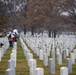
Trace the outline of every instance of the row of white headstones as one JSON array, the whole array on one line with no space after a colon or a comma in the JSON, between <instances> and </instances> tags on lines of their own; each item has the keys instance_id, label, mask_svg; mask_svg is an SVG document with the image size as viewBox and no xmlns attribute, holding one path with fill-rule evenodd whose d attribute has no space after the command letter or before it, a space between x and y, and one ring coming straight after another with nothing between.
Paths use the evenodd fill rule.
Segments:
<instances>
[{"instance_id":1,"label":"row of white headstones","mask_svg":"<svg viewBox=\"0 0 76 75\"><path fill-rule=\"evenodd\" d=\"M8 38L6 37L2 38L0 38L0 43L4 44L3 45L0 49L0 63L2 59L2 58L4 55L9 46Z\"/></svg>"},{"instance_id":2,"label":"row of white headstones","mask_svg":"<svg viewBox=\"0 0 76 75\"><path fill-rule=\"evenodd\" d=\"M27 47L25 43L23 42L22 38L20 38L22 49L23 47L24 54L28 62L28 65L30 69L30 75L44 75L44 69L42 68L38 68L36 65L36 59L33 59L33 54L29 52L31 51L27 48Z\"/></svg>"},{"instance_id":3,"label":"row of white headstones","mask_svg":"<svg viewBox=\"0 0 76 75\"><path fill-rule=\"evenodd\" d=\"M17 42L15 42L13 46L12 53L10 55L10 60L8 60L8 68L6 70L6 75L15 75L16 62L17 52Z\"/></svg>"},{"instance_id":4,"label":"row of white headstones","mask_svg":"<svg viewBox=\"0 0 76 75\"><path fill-rule=\"evenodd\" d=\"M75 51L71 52L76 44L76 39L74 38L70 38L69 41L71 41L68 46L68 44L64 45L67 47L65 48L63 47L64 48L60 49L62 46L60 45L63 43L59 42L60 38L59 40L58 38L53 40L52 38L51 42L50 40L42 38L39 40L41 41L37 43L37 39L39 38L35 39L37 38L26 37L22 36L22 37L24 40L24 42L25 40L28 45L34 52L38 57L39 55L39 59L42 60L43 60L43 64L46 66L50 65L49 66L49 73L54 74L55 74L55 53L56 53L57 59L57 63L60 65L62 65L62 53L64 55L63 58L67 60L67 64L66 62L67 66L66 67L62 67L60 70L61 73L59 74L64 75L68 75L68 73L72 73L72 64L75 64L76 54L76 49L73 50ZM27 59L28 60L27 56L28 58L28 53L30 53L30 51L26 48L28 47L24 48L24 45L22 45L24 49L23 49ZM52 56L50 57L53 57L49 59L49 63L48 60L48 56L50 56L50 52ZM48 41L46 47L45 45L45 41L44 40L47 40ZM71 45L71 49L66 48L68 47L70 47L70 43ZM68 56L69 56L70 53L70 58L65 58ZM30 75L36 75L31 73L30 73ZM36 64L35 62L34 67L36 68L35 64ZM31 56L33 55L29 56L29 57L33 57ZM40 40L44 39L43 41ZM50 43L49 45L49 40L50 42ZM64 39L65 40L67 40L65 42L68 40ZM56 51L55 50L56 47ZM55 42L56 41L58 42ZM35 72L35 69L34 70Z\"/></svg>"}]
</instances>

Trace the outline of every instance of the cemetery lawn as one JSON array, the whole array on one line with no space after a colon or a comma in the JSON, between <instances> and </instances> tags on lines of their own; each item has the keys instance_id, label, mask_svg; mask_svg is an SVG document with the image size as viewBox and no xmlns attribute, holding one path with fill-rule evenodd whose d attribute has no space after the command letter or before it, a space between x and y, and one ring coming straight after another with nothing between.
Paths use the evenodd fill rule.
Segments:
<instances>
[{"instance_id":1,"label":"cemetery lawn","mask_svg":"<svg viewBox=\"0 0 76 75\"><path fill-rule=\"evenodd\" d=\"M17 60L16 71L16 75L30 75L29 70L28 64L23 52L20 42L21 41L18 41L17 52ZM41 67L44 68L44 75L60 75L60 68L64 66L66 66L66 62L67 61L63 60L63 64L59 66L56 62L56 74L49 74L49 66L45 66L43 65L43 61L39 60L39 56L38 58L34 53L30 48L30 46L29 48L27 44L26 44L28 48L31 52L33 54L33 58L37 60L37 67ZM9 47L5 54L4 55L1 62L0 63L0 75L5 75L5 72L8 67L8 61L10 58L11 50L12 52L12 47ZM76 75L76 64L74 64L72 69L73 71L74 72L68 75ZM50 55L49 59L51 57ZM57 59L56 60L57 62Z\"/></svg>"},{"instance_id":2,"label":"cemetery lawn","mask_svg":"<svg viewBox=\"0 0 76 75\"><path fill-rule=\"evenodd\" d=\"M17 62L16 71L16 75L29 75L29 68L27 64L27 61L25 57L21 46L20 41L18 41L17 54Z\"/></svg>"},{"instance_id":3,"label":"cemetery lawn","mask_svg":"<svg viewBox=\"0 0 76 75\"><path fill-rule=\"evenodd\" d=\"M55 74L50 74L49 71L49 66L45 66L43 65L43 61L38 59L40 58L39 57L35 55L33 51L26 43L25 41L25 43L26 45L30 51L33 55L33 58L36 59L37 63L37 67L38 67L44 68L44 75L60 75L60 68L62 67L66 67L66 60L61 61L64 63L62 65L58 65L57 62L57 57L54 58L56 58L55 62L56 60L55 65ZM75 59L75 64L73 65L72 66L72 73L68 74L71 75L76 75L76 60ZM51 55L48 57L51 58ZM51 54L51 53L50 52L50 54Z\"/></svg>"},{"instance_id":4,"label":"cemetery lawn","mask_svg":"<svg viewBox=\"0 0 76 75\"><path fill-rule=\"evenodd\" d=\"M5 75L5 72L8 66L8 60L10 59L10 55L12 50L12 47L9 47L6 51L3 57L1 62L0 63L0 75Z\"/></svg>"}]
</instances>

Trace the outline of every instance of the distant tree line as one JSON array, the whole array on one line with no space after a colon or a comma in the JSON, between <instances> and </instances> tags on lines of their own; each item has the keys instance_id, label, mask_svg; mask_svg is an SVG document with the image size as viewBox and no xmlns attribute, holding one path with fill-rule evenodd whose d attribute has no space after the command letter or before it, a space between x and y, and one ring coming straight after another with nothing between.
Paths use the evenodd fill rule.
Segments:
<instances>
[{"instance_id":1,"label":"distant tree line","mask_svg":"<svg viewBox=\"0 0 76 75\"><path fill-rule=\"evenodd\" d=\"M76 0L0 0L0 31L9 30L13 28L17 28L23 30L26 35L26 31L31 31L33 36L34 34L34 32L43 32L44 30L48 30L49 34L49 37L51 37L51 31L54 35L54 37L56 37L56 33L58 32L65 31L74 31L75 33L76 29Z\"/></svg>"},{"instance_id":2,"label":"distant tree line","mask_svg":"<svg viewBox=\"0 0 76 75\"><path fill-rule=\"evenodd\" d=\"M49 37L51 37L50 32L51 34L51 30L53 32L54 36L55 37L56 37L56 33L59 31L68 31L66 30L71 31L76 31L75 28L76 30L76 0L29 0L27 4L27 10L25 10L24 15L26 15L25 20L26 18L25 22L26 20L25 25L26 25L24 30L26 31L26 29L29 30L31 30L33 36L34 32L41 31L39 30L44 31L45 29L48 30L49 34Z\"/></svg>"},{"instance_id":3,"label":"distant tree line","mask_svg":"<svg viewBox=\"0 0 76 75\"><path fill-rule=\"evenodd\" d=\"M18 28L23 29L22 22L21 22L23 18L22 15L23 13L21 12L25 11L22 9L25 9L25 6L27 2L26 0L0 0L0 32L9 32L7 31L11 30L15 28Z\"/></svg>"}]
</instances>

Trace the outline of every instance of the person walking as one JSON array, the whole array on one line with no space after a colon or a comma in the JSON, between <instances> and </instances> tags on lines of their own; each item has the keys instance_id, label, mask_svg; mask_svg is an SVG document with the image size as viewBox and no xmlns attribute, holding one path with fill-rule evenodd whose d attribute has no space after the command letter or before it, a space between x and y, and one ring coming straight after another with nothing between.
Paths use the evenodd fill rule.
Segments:
<instances>
[{"instance_id":1,"label":"person walking","mask_svg":"<svg viewBox=\"0 0 76 75\"><path fill-rule=\"evenodd\" d=\"M9 42L9 46L12 47L13 47L12 39L12 35L10 33L8 37Z\"/></svg>"},{"instance_id":2,"label":"person walking","mask_svg":"<svg viewBox=\"0 0 76 75\"><path fill-rule=\"evenodd\" d=\"M15 41L16 43L17 41L17 39L15 33L13 33L12 37L13 45Z\"/></svg>"}]
</instances>

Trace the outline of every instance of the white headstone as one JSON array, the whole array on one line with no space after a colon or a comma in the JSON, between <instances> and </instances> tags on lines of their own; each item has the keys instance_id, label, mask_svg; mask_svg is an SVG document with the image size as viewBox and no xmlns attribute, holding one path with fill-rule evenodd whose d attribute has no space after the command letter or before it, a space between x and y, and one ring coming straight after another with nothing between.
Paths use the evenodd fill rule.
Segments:
<instances>
[{"instance_id":1,"label":"white headstone","mask_svg":"<svg viewBox=\"0 0 76 75\"><path fill-rule=\"evenodd\" d=\"M62 54L60 53L58 54L57 55L57 63L60 65L62 65Z\"/></svg>"},{"instance_id":2,"label":"white headstone","mask_svg":"<svg viewBox=\"0 0 76 75\"><path fill-rule=\"evenodd\" d=\"M39 55L39 59L42 60L43 60L43 50L40 50Z\"/></svg>"},{"instance_id":3,"label":"white headstone","mask_svg":"<svg viewBox=\"0 0 76 75\"><path fill-rule=\"evenodd\" d=\"M28 53L28 64L30 67L30 59L33 59L33 54L32 53Z\"/></svg>"},{"instance_id":4,"label":"white headstone","mask_svg":"<svg viewBox=\"0 0 76 75\"><path fill-rule=\"evenodd\" d=\"M30 59L30 75L35 75L36 64L36 60L34 59Z\"/></svg>"},{"instance_id":5,"label":"white headstone","mask_svg":"<svg viewBox=\"0 0 76 75\"><path fill-rule=\"evenodd\" d=\"M39 49L37 47L37 53L36 53L38 57L39 55Z\"/></svg>"},{"instance_id":6,"label":"white headstone","mask_svg":"<svg viewBox=\"0 0 76 75\"><path fill-rule=\"evenodd\" d=\"M70 50L66 49L66 56L69 56L69 51Z\"/></svg>"},{"instance_id":7,"label":"white headstone","mask_svg":"<svg viewBox=\"0 0 76 75\"><path fill-rule=\"evenodd\" d=\"M57 54L61 53L60 52L59 48L57 48L56 51Z\"/></svg>"},{"instance_id":8,"label":"white headstone","mask_svg":"<svg viewBox=\"0 0 76 75\"><path fill-rule=\"evenodd\" d=\"M50 48L47 48L47 52L46 50L48 56L50 56Z\"/></svg>"},{"instance_id":9,"label":"white headstone","mask_svg":"<svg viewBox=\"0 0 76 75\"><path fill-rule=\"evenodd\" d=\"M67 58L67 64L68 72L71 73L72 73L72 63L71 58Z\"/></svg>"},{"instance_id":10,"label":"white headstone","mask_svg":"<svg viewBox=\"0 0 76 75\"><path fill-rule=\"evenodd\" d=\"M15 61L13 60L9 60L8 63L8 68L13 69L11 70L15 69Z\"/></svg>"},{"instance_id":11,"label":"white headstone","mask_svg":"<svg viewBox=\"0 0 76 75\"><path fill-rule=\"evenodd\" d=\"M1 60L1 48L0 50L0 62Z\"/></svg>"},{"instance_id":12,"label":"white headstone","mask_svg":"<svg viewBox=\"0 0 76 75\"><path fill-rule=\"evenodd\" d=\"M28 61L28 53L30 53L30 50L26 50L26 58Z\"/></svg>"},{"instance_id":13,"label":"white headstone","mask_svg":"<svg viewBox=\"0 0 76 75\"><path fill-rule=\"evenodd\" d=\"M68 68L66 67L61 67L60 70L60 75L68 75Z\"/></svg>"},{"instance_id":14,"label":"white headstone","mask_svg":"<svg viewBox=\"0 0 76 75\"><path fill-rule=\"evenodd\" d=\"M6 71L6 75L15 75L15 70L7 69Z\"/></svg>"},{"instance_id":15,"label":"white headstone","mask_svg":"<svg viewBox=\"0 0 76 75\"><path fill-rule=\"evenodd\" d=\"M44 53L43 56L43 62L44 66L48 66L48 58L47 53Z\"/></svg>"},{"instance_id":16,"label":"white headstone","mask_svg":"<svg viewBox=\"0 0 76 75\"><path fill-rule=\"evenodd\" d=\"M55 62L53 58L50 58L49 61L49 73L54 74L55 74Z\"/></svg>"},{"instance_id":17,"label":"white headstone","mask_svg":"<svg viewBox=\"0 0 76 75\"><path fill-rule=\"evenodd\" d=\"M15 60L15 54L13 53L10 54L10 59L13 60Z\"/></svg>"},{"instance_id":18,"label":"white headstone","mask_svg":"<svg viewBox=\"0 0 76 75\"><path fill-rule=\"evenodd\" d=\"M42 68L36 68L35 71L35 75L44 75L44 69Z\"/></svg>"},{"instance_id":19,"label":"white headstone","mask_svg":"<svg viewBox=\"0 0 76 75\"><path fill-rule=\"evenodd\" d=\"M1 48L1 57L3 57L4 51L3 53L3 48Z\"/></svg>"},{"instance_id":20,"label":"white headstone","mask_svg":"<svg viewBox=\"0 0 76 75\"><path fill-rule=\"evenodd\" d=\"M16 66L16 58L15 53L11 53L10 56L10 60L14 60L15 62L15 68Z\"/></svg>"},{"instance_id":21,"label":"white headstone","mask_svg":"<svg viewBox=\"0 0 76 75\"><path fill-rule=\"evenodd\" d=\"M75 54L73 53L71 53L71 58L72 64L75 64Z\"/></svg>"},{"instance_id":22,"label":"white headstone","mask_svg":"<svg viewBox=\"0 0 76 75\"><path fill-rule=\"evenodd\" d=\"M76 60L76 49L74 50L75 58Z\"/></svg>"},{"instance_id":23,"label":"white headstone","mask_svg":"<svg viewBox=\"0 0 76 75\"><path fill-rule=\"evenodd\" d=\"M63 51L64 57L65 60L66 58L66 50Z\"/></svg>"}]
</instances>

